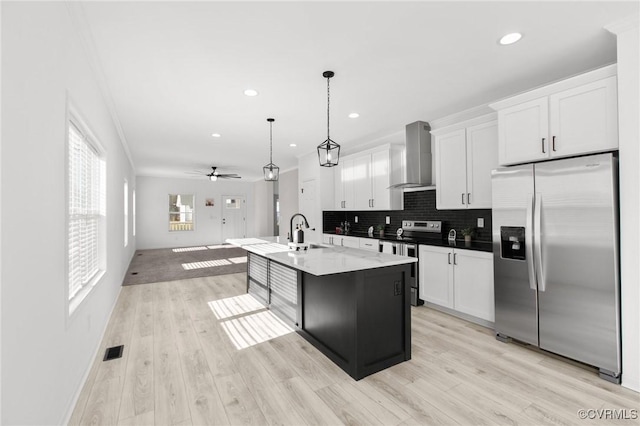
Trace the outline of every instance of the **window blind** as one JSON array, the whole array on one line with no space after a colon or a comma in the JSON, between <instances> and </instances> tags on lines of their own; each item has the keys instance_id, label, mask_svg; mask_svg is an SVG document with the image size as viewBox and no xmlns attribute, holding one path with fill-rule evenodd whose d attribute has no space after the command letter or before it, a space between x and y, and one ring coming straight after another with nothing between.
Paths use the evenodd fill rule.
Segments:
<instances>
[{"instance_id":1,"label":"window blind","mask_svg":"<svg viewBox=\"0 0 640 426\"><path fill-rule=\"evenodd\" d=\"M68 192L68 224L69 299L71 299L99 273L101 264L100 259L100 236L101 216L105 215L105 201L104 186L106 174L106 168L104 162L89 141L83 134L71 121L69 125L68 156Z\"/></svg>"}]
</instances>

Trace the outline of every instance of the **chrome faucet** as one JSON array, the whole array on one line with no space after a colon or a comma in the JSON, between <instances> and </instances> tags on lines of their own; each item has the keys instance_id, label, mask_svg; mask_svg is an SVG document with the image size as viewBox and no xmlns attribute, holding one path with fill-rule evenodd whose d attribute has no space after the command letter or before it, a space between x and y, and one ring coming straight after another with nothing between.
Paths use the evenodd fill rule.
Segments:
<instances>
[{"instance_id":1,"label":"chrome faucet","mask_svg":"<svg viewBox=\"0 0 640 426\"><path fill-rule=\"evenodd\" d=\"M293 223L293 219L297 216L301 216L304 221L304 225L308 230L309 226L308 221L304 215L300 213L296 213L291 217L290 221L289 236L289 241L293 243L294 238L293 237L293 229L292 231Z\"/></svg>"}]
</instances>

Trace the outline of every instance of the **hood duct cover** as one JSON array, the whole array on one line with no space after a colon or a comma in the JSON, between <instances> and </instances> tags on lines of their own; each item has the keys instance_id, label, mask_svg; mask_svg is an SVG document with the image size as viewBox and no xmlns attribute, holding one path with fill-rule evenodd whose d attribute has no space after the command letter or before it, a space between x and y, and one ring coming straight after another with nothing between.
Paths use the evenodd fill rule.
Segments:
<instances>
[{"instance_id":1,"label":"hood duct cover","mask_svg":"<svg viewBox=\"0 0 640 426\"><path fill-rule=\"evenodd\" d=\"M431 141L430 126L427 122L418 121L406 125L406 145L405 152L406 182L398 184L391 185L390 188L408 188L423 187L432 185L432 164Z\"/></svg>"}]
</instances>

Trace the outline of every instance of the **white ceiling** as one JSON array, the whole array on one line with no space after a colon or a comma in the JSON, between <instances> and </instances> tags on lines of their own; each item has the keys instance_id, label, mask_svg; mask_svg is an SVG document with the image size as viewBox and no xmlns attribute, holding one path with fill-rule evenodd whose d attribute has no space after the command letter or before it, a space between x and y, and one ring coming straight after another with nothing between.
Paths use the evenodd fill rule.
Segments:
<instances>
[{"instance_id":1,"label":"white ceiling","mask_svg":"<svg viewBox=\"0 0 640 426\"><path fill-rule=\"evenodd\" d=\"M222 173L236 172L248 181L261 179L261 167L268 162L269 129L266 117L274 117L274 161L283 171L297 166L297 156L310 152L326 138L326 82L321 72L332 69L336 74L331 81L331 137L347 151L378 140L403 141L404 125L417 120L429 121L590 69L615 62L615 37L602 27L632 14L638 14L638 2L474 2L87 2L83 4L86 21L138 175L188 177L187 172L216 165ZM496 42L503 34L515 31L524 33L521 42L503 47ZM252 98L243 95L244 88L255 88L261 94ZM360 118L348 119L348 113L360 112ZM218 140L211 137L213 132L223 135Z\"/></svg>"}]
</instances>

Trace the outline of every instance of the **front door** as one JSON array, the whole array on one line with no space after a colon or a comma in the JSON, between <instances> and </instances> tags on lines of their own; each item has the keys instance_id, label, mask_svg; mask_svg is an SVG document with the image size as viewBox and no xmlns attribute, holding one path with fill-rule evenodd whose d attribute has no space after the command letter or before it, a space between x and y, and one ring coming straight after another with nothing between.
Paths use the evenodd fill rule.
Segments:
<instances>
[{"instance_id":1,"label":"front door","mask_svg":"<svg viewBox=\"0 0 640 426\"><path fill-rule=\"evenodd\" d=\"M222 230L221 234L223 244L227 239L240 238L246 238L246 201L244 196L230 195L224 195L222 198Z\"/></svg>"}]
</instances>

